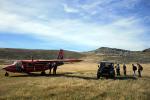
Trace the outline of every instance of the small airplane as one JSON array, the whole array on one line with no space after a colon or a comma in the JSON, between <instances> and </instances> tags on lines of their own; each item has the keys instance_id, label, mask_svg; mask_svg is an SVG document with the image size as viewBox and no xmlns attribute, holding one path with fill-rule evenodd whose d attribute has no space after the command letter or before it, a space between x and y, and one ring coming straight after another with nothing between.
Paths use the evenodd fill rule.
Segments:
<instances>
[{"instance_id":1,"label":"small airplane","mask_svg":"<svg viewBox=\"0 0 150 100\"><path fill-rule=\"evenodd\" d=\"M46 74L45 71L49 69L50 70L49 74L51 74L51 70L53 67L53 74L56 74L57 66L60 66L64 64L64 62L79 62L83 60L75 59L63 59L64 53L65 52L61 49L58 54L58 55L57 59L47 60L35 60L34 61L33 56L31 60L18 60L13 63L14 64L9 65L2 69L6 70L5 76L9 76L9 73L7 72L20 73L24 73L31 74L31 72L41 72L41 75L45 75Z\"/></svg>"}]
</instances>

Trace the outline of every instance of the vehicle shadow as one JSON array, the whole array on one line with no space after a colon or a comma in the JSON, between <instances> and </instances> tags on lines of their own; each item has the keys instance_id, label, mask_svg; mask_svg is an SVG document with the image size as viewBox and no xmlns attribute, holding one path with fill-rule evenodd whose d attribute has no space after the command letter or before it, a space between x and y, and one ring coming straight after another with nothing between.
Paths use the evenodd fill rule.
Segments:
<instances>
[{"instance_id":1,"label":"vehicle shadow","mask_svg":"<svg viewBox=\"0 0 150 100\"><path fill-rule=\"evenodd\" d=\"M42 75L38 73L26 74L21 75L9 76L12 77L60 77L75 78L89 80L98 80L95 75L95 77L86 76L78 75L74 74L76 73L67 72L65 73L59 73L55 75L51 74L52 75L47 74L43 76ZM138 78L131 76L118 76L114 78L100 78L99 80L107 79L120 80L132 80L130 79L135 80Z\"/></svg>"}]
</instances>

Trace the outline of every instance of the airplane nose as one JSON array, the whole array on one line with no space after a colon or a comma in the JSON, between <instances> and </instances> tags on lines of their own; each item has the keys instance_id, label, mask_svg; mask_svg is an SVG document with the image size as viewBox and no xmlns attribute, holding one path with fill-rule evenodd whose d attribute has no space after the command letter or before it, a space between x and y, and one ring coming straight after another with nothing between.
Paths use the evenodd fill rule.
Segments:
<instances>
[{"instance_id":1,"label":"airplane nose","mask_svg":"<svg viewBox=\"0 0 150 100\"><path fill-rule=\"evenodd\" d=\"M6 68L1 68L4 70L6 70Z\"/></svg>"},{"instance_id":2,"label":"airplane nose","mask_svg":"<svg viewBox=\"0 0 150 100\"><path fill-rule=\"evenodd\" d=\"M7 70L7 67L6 67L4 68L3 69L3 70Z\"/></svg>"},{"instance_id":3,"label":"airplane nose","mask_svg":"<svg viewBox=\"0 0 150 100\"><path fill-rule=\"evenodd\" d=\"M2 69L8 71L10 66L8 66L4 68Z\"/></svg>"}]
</instances>

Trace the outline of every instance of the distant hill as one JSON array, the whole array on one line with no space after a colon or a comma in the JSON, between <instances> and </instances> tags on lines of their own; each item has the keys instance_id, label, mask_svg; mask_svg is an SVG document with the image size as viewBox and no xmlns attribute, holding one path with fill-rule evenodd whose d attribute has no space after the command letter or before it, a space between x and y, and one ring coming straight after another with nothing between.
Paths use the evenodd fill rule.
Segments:
<instances>
[{"instance_id":1,"label":"distant hill","mask_svg":"<svg viewBox=\"0 0 150 100\"><path fill-rule=\"evenodd\" d=\"M128 63L135 62L146 63L150 63L150 53L149 51L150 49L146 49L142 51L132 51L120 49L114 48L103 47L87 52L76 52L64 50L64 58L81 58L85 60L86 61L98 62L104 60L108 61L112 61L116 63ZM4 48L0 48L0 63L7 63L7 61L23 59L31 59L31 56L35 57L33 58L36 59L56 59L58 54L59 50L42 50L36 49L38 50L24 49L18 49Z\"/></svg>"},{"instance_id":2,"label":"distant hill","mask_svg":"<svg viewBox=\"0 0 150 100\"><path fill-rule=\"evenodd\" d=\"M56 59L58 54L59 50L40 50L36 49L38 50L23 49L18 49L4 48L0 48L0 59L9 59L7 60L16 59L31 59L31 56L35 57L33 58L36 59ZM76 52L64 50L64 58L80 58L84 56L83 54Z\"/></svg>"},{"instance_id":3,"label":"distant hill","mask_svg":"<svg viewBox=\"0 0 150 100\"><path fill-rule=\"evenodd\" d=\"M150 53L149 51L150 49L148 49L141 51L133 51L120 49L114 48L104 47L100 47L102 48L98 48L98 49L87 52L87 54L93 55L97 56L96 57L97 62L99 57L99 61L101 60L112 61L118 63L124 63L137 62L146 63L150 63Z\"/></svg>"},{"instance_id":4,"label":"distant hill","mask_svg":"<svg viewBox=\"0 0 150 100\"><path fill-rule=\"evenodd\" d=\"M143 50L143 52L150 52L150 48Z\"/></svg>"},{"instance_id":5,"label":"distant hill","mask_svg":"<svg viewBox=\"0 0 150 100\"><path fill-rule=\"evenodd\" d=\"M120 49L114 48L104 47L100 47L102 48L99 48L93 51L94 53L99 54L97 53L102 54L113 55L118 54L116 55L126 54L124 53L128 54L132 51Z\"/></svg>"}]
</instances>

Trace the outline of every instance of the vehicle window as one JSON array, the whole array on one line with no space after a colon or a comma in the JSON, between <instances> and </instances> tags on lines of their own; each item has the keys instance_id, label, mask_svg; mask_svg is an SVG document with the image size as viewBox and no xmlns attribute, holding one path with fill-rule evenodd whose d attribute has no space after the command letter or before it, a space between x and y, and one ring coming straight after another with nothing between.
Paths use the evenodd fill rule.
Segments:
<instances>
[{"instance_id":1,"label":"vehicle window","mask_svg":"<svg viewBox=\"0 0 150 100\"><path fill-rule=\"evenodd\" d=\"M106 63L105 65L106 67L110 67L112 65L110 63Z\"/></svg>"},{"instance_id":2,"label":"vehicle window","mask_svg":"<svg viewBox=\"0 0 150 100\"><path fill-rule=\"evenodd\" d=\"M100 66L103 67L105 66L105 63L101 63Z\"/></svg>"}]
</instances>

